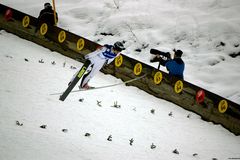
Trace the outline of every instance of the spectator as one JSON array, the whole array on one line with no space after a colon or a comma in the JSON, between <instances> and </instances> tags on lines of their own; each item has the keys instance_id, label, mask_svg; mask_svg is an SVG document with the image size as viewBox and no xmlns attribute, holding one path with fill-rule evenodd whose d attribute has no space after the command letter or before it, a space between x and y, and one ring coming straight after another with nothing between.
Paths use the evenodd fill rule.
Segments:
<instances>
[{"instance_id":1,"label":"spectator","mask_svg":"<svg viewBox=\"0 0 240 160\"><path fill-rule=\"evenodd\" d=\"M41 10L40 13L38 17L38 21L41 23L45 22L51 25L56 25L55 22L54 13L54 9L53 11L52 7L50 3L45 3L44 5L44 9ZM58 15L56 12L56 24L58 20Z\"/></svg>"},{"instance_id":2,"label":"spectator","mask_svg":"<svg viewBox=\"0 0 240 160\"><path fill-rule=\"evenodd\" d=\"M57 25L55 24L54 9L53 11L52 7L50 3L45 3L44 5L44 9L41 10L39 15L37 19L37 26L35 32L37 32L40 27L42 23L46 23L53 26L53 25ZM58 20L58 15L56 12L56 24Z\"/></svg>"},{"instance_id":3,"label":"spectator","mask_svg":"<svg viewBox=\"0 0 240 160\"><path fill-rule=\"evenodd\" d=\"M149 61L152 62L160 62L161 65L166 66L167 70L169 71L169 75L171 75L179 78L184 79L183 72L184 72L185 64L182 59L181 57L183 53L181 50L175 50L174 48L174 57L172 60L169 55L169 53L166 53L162 54L160 50L159 52L160 54L153 53L155 54L155 57Z\"/></svg>"}]
</instances>

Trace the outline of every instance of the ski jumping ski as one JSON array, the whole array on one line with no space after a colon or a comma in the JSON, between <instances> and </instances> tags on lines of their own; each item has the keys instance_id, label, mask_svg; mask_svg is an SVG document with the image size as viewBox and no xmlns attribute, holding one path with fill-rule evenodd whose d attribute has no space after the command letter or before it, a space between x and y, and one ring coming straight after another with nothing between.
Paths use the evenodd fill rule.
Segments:
<instances>
[{"instance_id":1,"label":"ski jumping ski","mask_svg":"<svg viewBox=\"0 0 240 160\"><path fill-rule=\"evenodd\" d=\"M79 71L76 76L72 81L66 90L62 93L61 94L60 98L59 99L59 100L64 101L69 94L78 82L82 77L86 71L91 62L88 60L83 64L83 65Z\"/></svg>"},{"instance_id":2,"label":"ski jumping ski","mask_svg":"<svg viewBox=\"0 0 240 160\"><path fill-rule=\"evenodd\" d=\"M102 86L96 87L91 87L88 89L83 89L85 88L81 89L71 91L71 93L82 91L86 91L99 89L112 87L120 85L129 83L140 79L145 77L147 74L142 75L144 76L137 77L133 79L131 79L127 81L114 84Z\"/></svg>"},{"instance_id":3,"label":"ski jumping ski","mask_svg":"<svg viewBox=\"0 0 240 160\"><path fill-rule=\"evenodd\" d=\"M145 74L139 77L133 78L135 79L131 79L127 81L114 84L102 86L96 87L92 87L88 89L83 89L73 90L73 92L71 88L71 91L67 94L71 93L83 91L87 91L92 90L99 89L112 87L125 84L135 81L136 81L145 77L146 77L147 74ZM63 94L64 96L64 94L66 91L65 92L49 94L52 95L58 95L62 94L60 97L60 99ZM76 85L75 83L74 87ZM64 98L63 102L65 100Z\"/></svg>"}]
</instances>

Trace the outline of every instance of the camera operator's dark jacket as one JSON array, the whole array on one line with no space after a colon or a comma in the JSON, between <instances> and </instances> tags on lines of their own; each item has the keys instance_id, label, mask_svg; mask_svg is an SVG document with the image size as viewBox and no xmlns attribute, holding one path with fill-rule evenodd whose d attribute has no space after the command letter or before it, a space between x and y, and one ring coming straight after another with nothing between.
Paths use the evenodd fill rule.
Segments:
<instances>
[{"instance_id":1,"label":"camera operator's dark jacket","mask_svg":"<svg viewBox=\"0 0 240 160\"><path fill-rule=\"evenodd\" d=\"M185 65L182 59L180 58L173 58L175 59L166 60L164 64L162 65L166 66L167 70L169 71L169 75L172 75L182 79L184 79L183 73L185 66Z\"/></svg>"},{"instance_id":2,"label":"camera operator's dark jacket","mask_svg":"<svg viewBox=\"0 0 240 160\"><path fill-rule=\"evenodd\" d=\"M38 24L40 24L44 22L50 24L50 25L54 25L55 23L54 16L54 12L52 8L53 7L47 7L49 8L45 8L42 10L41 11L38 18ZM56 18L58 22L58 16L56 12Z\"/></svg>"}]
</instances>

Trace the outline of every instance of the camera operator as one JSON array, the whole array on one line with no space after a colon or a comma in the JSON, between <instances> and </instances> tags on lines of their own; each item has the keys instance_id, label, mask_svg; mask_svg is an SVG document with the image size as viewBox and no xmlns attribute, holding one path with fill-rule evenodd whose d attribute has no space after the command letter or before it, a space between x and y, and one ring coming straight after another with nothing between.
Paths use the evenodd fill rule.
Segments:
<instances>
[{"instance_id":1,"label":"camera operator","mask_svg":"<svg viewBox=\"0 0 240 160\"><path fill-rule=\"evenodd\" d=\"M185 63L183 61L181 57L183 53L181 50L173 50L174 52L174 56L172 60L169 52L165 52L159 51L155 49L151 49L150 52L150 53L155 55L153 59L150 60L150 62L159 62L161 65L166 67L169 72L169 76L170 75L183 79L184 78L183 74L185 66Z\"/></svg>"}]
</instances>

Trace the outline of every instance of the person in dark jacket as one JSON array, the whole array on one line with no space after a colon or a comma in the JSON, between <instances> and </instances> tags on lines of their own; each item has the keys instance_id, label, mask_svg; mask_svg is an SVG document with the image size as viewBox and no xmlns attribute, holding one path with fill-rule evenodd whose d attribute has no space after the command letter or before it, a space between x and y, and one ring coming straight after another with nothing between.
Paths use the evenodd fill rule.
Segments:
<instances>
[{"instance_id":1,"label":"person in dark jacket","mask_svg":"<svg viewBox=\"0 0 240 160\"><path fill-rule=\"evenodd\" d=\"M41 10L39 15L37 19L37 23L36 26L37 26L35 30L35 34L37 32L42 24L43 23L47 23L49 25L57 25L55 24L54 11L50 3L45 3L44 5L44 9ZM58 15L56 12L56 24L58 20Z\"/></svg>"},{"instance_id":2,"label":"person in dark jacket","mask_svg":"<svg viewBox=\"0 0 240 160\"><path fill-rule=\"evenodd\" d=\"M185 68L185 64L181 57L183 53L181 50L175 50L174 48L173 52L174 50L174 58L172 59L171 60L170 56L165 57L165 59L160 55L156 54L156 55L152 60L151 58L150 62L158 62L156 61L160 62L161 65L166 66L167 70L169 71L169 75L171 75L179 78L184 79L184 77L183 73ZM171 55L168 53L166 53L166 55Z\"/></svg>"},{"instance_id":3,"label":"person in dark jacket","mask_svg":"<svg viewBox=\"0 0 240 160\"><path fill-rule=\"evenodd\" d=\"M38 17L38 21L39 23L43 23L43 22L47 23L51 25L56 25L55 22L54 13L54 9L53 11L52 7L50 3L45 3L44 5L44 9L41 10L39 15ZM56 12L56 24L58 20L58 15Z\"/></svg>"}]
</instances>

